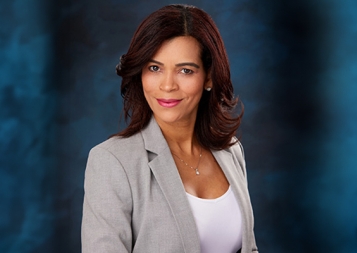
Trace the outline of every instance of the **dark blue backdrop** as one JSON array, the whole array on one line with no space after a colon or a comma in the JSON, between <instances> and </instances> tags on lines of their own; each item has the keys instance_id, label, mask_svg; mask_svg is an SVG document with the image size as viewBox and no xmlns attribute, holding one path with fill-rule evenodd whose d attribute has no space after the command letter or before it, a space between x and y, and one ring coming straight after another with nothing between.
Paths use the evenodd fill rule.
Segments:
<instances>
[{"instance_id":1,"label":"dark blue backdrop","mask_svg":"<svg viewBox=\"0 0 357 253\"><path fill-rule=\"evenodd\" d=\"M256 238L261 252L271 253L332 252L357 252L357 102L357 2L353 0L315 0L289 1L278 0L200 1L188 1L206 10L216 22L225 41L231 65L232 77L236 92L245 104L245 114L240 133L246 154L250 190L256 219ZM118 131L122 105L119 92L120 78L115 75L115 67L121 54L125 53L135 28L144 17L158 8L172 2L133 0L129 1L97 0L50 1L46 0L5 0L0 3L0 196L0 252L16 253L51 252L80 252L80 228L83 194L83 179L87 155L91 147Z\"/></svg>"}]
</instances>

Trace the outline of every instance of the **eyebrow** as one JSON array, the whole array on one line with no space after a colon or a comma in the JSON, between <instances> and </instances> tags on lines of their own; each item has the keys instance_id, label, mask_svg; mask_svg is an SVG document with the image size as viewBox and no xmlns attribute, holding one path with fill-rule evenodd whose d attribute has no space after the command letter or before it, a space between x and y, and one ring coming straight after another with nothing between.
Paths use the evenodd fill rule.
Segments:
<instances>
[{"instance_id":1,"label":"eyebrow","mask_svg":"<svg viewBox=\"0 0 357 253\"><path fill-rule=\"evenodd\" d=\"M195 63L191 62L182 62L184 63L179 63L174 65L178 67L185 66L190 66L194 67L198 69L201 67ZM158 61L152 59L148 61L154 63L155 63L159 65L163 66L164 64Z\"/></svg>"}]
</instances>

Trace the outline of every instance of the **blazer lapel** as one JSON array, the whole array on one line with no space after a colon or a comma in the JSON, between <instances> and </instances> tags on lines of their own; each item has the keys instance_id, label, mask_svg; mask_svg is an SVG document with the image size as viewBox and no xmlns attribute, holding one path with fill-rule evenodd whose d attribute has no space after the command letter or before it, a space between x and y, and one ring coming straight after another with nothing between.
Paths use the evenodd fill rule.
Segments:
<instances>
[{"instance_id":1,"label":"blazer lapel","mask_svg":"<svg viewBox=\"0 0 357 253\"><path fill-rule=\"evenodd\" d=\"M242 223L243 234L242 243L243 241L242 248L242 252L245 252L247 246L244 242L248 241L247 235L249 231L248 230L248 224L244 221L247 221L250 214L249 207L247 206L250 201L247 197L249 195L245 192L247 186L245 176L243 175L243 171L238 162L234 163L233 157L231 153L225 150L211 152L222 169L229 183L239 205L241 212L243 225Z\"/></svg>"},{"instance_id":2,"label":"blazer lapel","mask_svg":"<svg viewBox=\"0 0 357 253\"><path fill-rule=\"evenodd\" d=\"M171 153L166 141L153 116L149 124L142 132L146 150L149 152L149 165L170 207L180 232L185 252L200 253L200 246L198 233L195 222L186 194L185 190Z\"/></svg>"}]
</instances>

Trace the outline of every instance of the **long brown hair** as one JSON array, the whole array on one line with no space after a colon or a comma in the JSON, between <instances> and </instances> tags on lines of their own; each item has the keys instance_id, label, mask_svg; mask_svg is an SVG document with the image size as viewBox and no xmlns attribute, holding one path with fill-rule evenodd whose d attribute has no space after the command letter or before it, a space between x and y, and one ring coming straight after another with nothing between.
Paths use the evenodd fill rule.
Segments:
<instances>
[{"instance_id":1,"label":"long brown hair","mask_svg":"<svg viewBox=\"0 0 357 253\"><path fill-rule=\"evenodd\" d=\"M207 148L217 150L226 148L232 144L232 138L235 134L240 124L243 113L243 106L239 115L233 114L239 98L234 98L232 85L230 77L230 71L227 54L221 37L217 27L209 15L204 11L193 6L183 5L168 5L152 13L140 24L133 36L128 52L122 56L116 68L118 75L122 77L121 92L124 102L124 116L127 121L130 117L130 122L126 129L116 134L117 136L130 137L144 128L152 116L152 112L144 96L141 80L142 69L157 51L164 41L180 36L192 36L200 43L202 48L201 57L206 73L210 73L213 87L211 91L204 91L199 104L195 128L195 134L200 144Z\"/></svg>"}]
</instances>

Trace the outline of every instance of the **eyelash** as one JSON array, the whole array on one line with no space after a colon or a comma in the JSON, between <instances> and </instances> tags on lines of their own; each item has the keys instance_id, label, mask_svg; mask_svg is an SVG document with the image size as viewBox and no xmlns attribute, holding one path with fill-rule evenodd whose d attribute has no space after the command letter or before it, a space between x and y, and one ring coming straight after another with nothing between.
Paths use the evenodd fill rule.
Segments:
<instances>
[{"instance_id":1,"label":"eyelash","mask_svg":"<svg viewBox=\"0 0 357 253\"><path fill-rule=\"evenodd\" d=\"M184 74L189 75L193 73L194 72L190 69L184 68L179 72L182 72ZM185 72L188 71L188 73Z\"/></svg>"},{"instance_id":2,"label":"eyelash","mask_svg":"<svg viewBox=\"0 0 357 253\"><path fill-rule=\"evenodd\" d=\"M149 66L149 70L153 72L157 72L161 69L157 66L155 65L151 66ZM154 68L157 68L155 71Z\"/></svg>"},{"instance_id":3,"label":"eyelash","mask_svg":"<svg viewBox=\"0 0 357 253\"><path fill-rule=\"evenodd\" d=\"M183 68L179 71L183 74L188 75L193 74L194 71L190 69L186 68ZM151 65L153 66L149 66L149 70L152 72L156 72L160 71L160 67L156 65Z\"/></svg>"}]
</instances>

